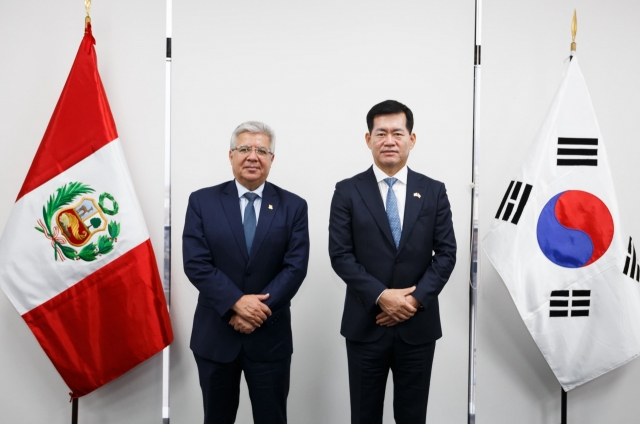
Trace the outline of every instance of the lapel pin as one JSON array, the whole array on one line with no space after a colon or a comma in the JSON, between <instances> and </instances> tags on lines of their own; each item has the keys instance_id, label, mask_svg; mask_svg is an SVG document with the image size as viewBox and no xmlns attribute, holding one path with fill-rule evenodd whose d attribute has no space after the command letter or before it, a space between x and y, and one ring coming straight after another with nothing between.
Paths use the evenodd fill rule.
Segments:
<instances>
[{"instance_id":1,"label":"lapel pin","mask_svg":"<svg viewBox=\"0 0 640 424\"><path fill-rule=\"evenodd\" d=\"M416 192L413 194L414 197L421 198L421 197L420 193Z\"/></svg>"},{"instance_id":2,"label":"lapel pin","mask_svg":"<svg viewBox=\"0 0 640 424\"><path fill-rule=\"evenodd\" d=\"M269 203L268 208L269 210L273 210L273 206L270 204Z\"/></svg>"}]
</instances>

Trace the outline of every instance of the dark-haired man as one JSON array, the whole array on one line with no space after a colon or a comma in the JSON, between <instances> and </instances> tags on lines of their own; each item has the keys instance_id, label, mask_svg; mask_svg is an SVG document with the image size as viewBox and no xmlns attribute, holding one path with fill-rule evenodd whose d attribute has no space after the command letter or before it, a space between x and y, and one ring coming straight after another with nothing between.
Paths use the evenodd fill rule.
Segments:
<instances>
[{"instance_id":1,"label":"dark-haired man","mask_svg":"<svg viewBox=\"0 0 640 424\"><path fill-rule=\"evenodd\" d=\"M341 331L346 340L349 374L352 424L381 424L386 382L389 370L393 372L394 392L394 417L397 424L421 424L425 423L431 371L436 339L442 337L437 297L447 281L455 265L456 245L450 208L444 184L406 168L407 158L417 139L413 131L413 115L410 109L397 101L388 100L374 106L367 115L368 132L364 137L372 153L374 165L364 172L337 184L331 204L329 235L329 252L333 269L347 283L347 289Z\"/></svg>"}]
</instances>

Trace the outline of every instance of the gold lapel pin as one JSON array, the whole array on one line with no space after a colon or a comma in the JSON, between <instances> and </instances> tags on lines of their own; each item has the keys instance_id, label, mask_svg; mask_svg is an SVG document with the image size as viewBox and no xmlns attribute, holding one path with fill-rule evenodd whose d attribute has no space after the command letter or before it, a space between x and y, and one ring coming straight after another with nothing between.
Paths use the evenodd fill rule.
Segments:
<instances>
[{"instance_id":1,"label":"gold lapel pin","mask_svg":"<svg viewBox=\"0 0 640 424\"><path fill-rule=\"evenodd\" d=\"M270 204L269 203L268 208L269 210L273 210L273 206Z\"/></svg>"},{"instance_id":2,"label":"gold lapel pin","mask_svg":"<svg viewBox=\"0 0 640 424\"><path fill-rule=\"evenodd\" d=\"M421 197L420 193L416 192L413 194L414 197L421 198Z\"/></svg>"}]
</instances>

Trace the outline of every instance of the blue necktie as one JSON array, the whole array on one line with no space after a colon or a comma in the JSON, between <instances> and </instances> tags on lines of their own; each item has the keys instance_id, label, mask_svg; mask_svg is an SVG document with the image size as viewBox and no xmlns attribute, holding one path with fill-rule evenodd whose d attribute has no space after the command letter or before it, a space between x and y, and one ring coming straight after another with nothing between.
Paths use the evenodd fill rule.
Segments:
<instances>
[{"instance_id":1,"label":"blue necktie","mask_svg":"<svg viewBox=\"0 0 640 424\"><path fill-rule=\"evenodd\" d=\"M255 210L254 206L254 202L259 196L254 193L247 192L242 196L248 199L248 203L245 209L244 214L244 220L243 224L246 244L247 246L247 252L250 253L253 241L255 235L256 227L257 223Z\"/></svg>"},{"instance_id":2,"label":"blue necktie","mask_svg":"<svg viewBox=\"0 0 640 424\"><path fill-rule=\"evenodd\" d=\"M386 203L386 211L392 234L395 244L396 248L398 248L402 230L401 225L398 209L397 200L395 194L393 190L393 186L397 179L395 178L385 178L384 180L389 187L387 194Z\"/></svg>"}]
</instances>

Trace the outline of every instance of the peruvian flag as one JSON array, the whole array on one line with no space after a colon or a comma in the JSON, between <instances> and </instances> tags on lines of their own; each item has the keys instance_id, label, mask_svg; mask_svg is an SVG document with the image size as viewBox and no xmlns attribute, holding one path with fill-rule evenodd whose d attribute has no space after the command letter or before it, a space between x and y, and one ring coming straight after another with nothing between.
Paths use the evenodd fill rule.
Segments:
<instances>
[{"instance_id":1,"label":"peruvian flag","mask_svg":"<svg viewBox=\"0 0 640 424\"><path fill-rule=\"evenodd\" d=\"M171 324L154 253L121 147L112 115L98 71L91 27L89 23L67 81L0 240L0 286L23 318L75 397L83 396L120 376L160 351L174 340Z\"/></svg>"}]
</instances>

